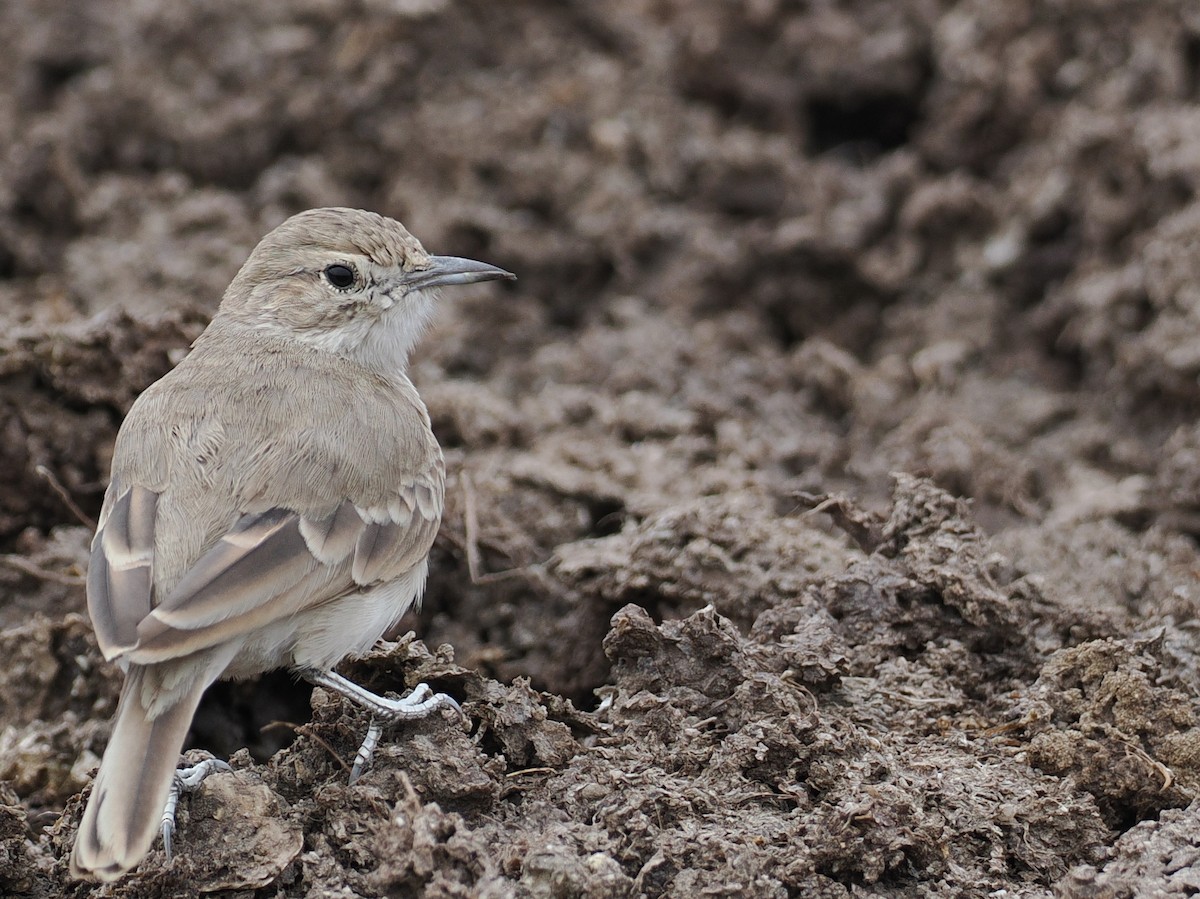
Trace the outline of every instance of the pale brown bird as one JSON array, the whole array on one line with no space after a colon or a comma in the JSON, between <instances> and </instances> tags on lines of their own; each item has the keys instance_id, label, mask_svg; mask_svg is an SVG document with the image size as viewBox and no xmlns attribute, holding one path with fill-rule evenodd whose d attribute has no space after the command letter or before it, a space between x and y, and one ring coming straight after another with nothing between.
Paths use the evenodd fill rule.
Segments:
<instances>
[{"instance_id":1,"label":"pale brown bird","mask_svg":"<svg viewBox=\"0 0 1200 899\"><path fill-rule=\"evenodd\" d=\"M345 657L366 651L421 596L443 505L444 464L426 409L406 373L407 358L433 311L436 287L515 277L483 262L429 255L399 222L362 210L328 208L296 214L262 239L231 283L212 322L182 363L138 397L119 431L87 581L88 609L105 659L119 661L127 673L113 730L76 837L70 868L75 877L114 880L144 859L160 826L168 845L179 791L193 787L214 765L176 772L180 751L202 692L218 678L244 678L284 666L371 709L374 719L355 765L355 775L368 761L383 724L456 703L422 685L401 700L379 698L330 670Z\"/></svg>"}]
</instances>

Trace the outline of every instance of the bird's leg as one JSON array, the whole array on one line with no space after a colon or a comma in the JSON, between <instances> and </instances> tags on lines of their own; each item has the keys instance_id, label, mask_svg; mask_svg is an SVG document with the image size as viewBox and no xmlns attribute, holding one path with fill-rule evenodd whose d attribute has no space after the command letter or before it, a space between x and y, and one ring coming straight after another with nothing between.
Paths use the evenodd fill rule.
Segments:
<instances>
[{"instance_id":1,"label":"bird's leg","mask_svg":"<svg viewBox=\"0 0 1200 899\"><path fill-rule=\"evenodd\" d=\"M456 700L444 693L434 693L428 685L423 683L414 688L408 695L394 700L379 696L334 672L305 669L298 672L310 683L333 690L371 712L372 718L366 735L356 754L349 781L352 785L369 765L384 726L399 721L423 718L439 708L450 707L462 715L462 709Z\"/></svg>"},{"instance_id":2,"label":"bird's leg","mask_svg":"<svg viewBox=\"0 0 1200 899\"><path fill-rule=\"evenodd\" d=\"M172 858L172 842L176 827L175 818L178 802L182 794L195 792L209 775L216 772L229 772L233 770L229 764L219 759L208 759L190 767L178 769L172 781L161 820L161 830L166 859L169 864Z\"/></svg>"}]
</instances>

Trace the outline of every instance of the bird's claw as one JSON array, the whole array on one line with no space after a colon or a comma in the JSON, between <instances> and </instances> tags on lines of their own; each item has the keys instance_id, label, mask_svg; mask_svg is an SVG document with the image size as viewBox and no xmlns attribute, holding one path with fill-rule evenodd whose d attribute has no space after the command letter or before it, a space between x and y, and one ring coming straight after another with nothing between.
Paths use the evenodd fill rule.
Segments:
<instances>
[{"instance_id":1,"label":"bird's claw","mask_svg":"<svg viewBox=\"0 0 1200 899\"><path fill-rule=\"evenodd\" d=\"M218 772L229 772L233 770L229 764L219 759L208 759L190 767L178 769L173 777L161 820L161 831L166 859L169 864L173 854L173 838L176 831L175 815L180 797L185 793L195 792L210 774Z\"/></svg>"},{"instance_id":2,"label":"bird's claw","mask_svg":"<svg viewBox=\"0 0 1200 899\"><path fill-rule=\"evenodd\" d=\"M363 741L356 754L349 780L349 784L354 784L369 766L384 726L400 721L423 717L440 708L450 707L460 716L465 717L461 706L453 697L443 693L434 693L427 684L421 683L407 695L395 700L377 697L378 705L374 706L371 721Z\"/></svg>"}]
</instances>

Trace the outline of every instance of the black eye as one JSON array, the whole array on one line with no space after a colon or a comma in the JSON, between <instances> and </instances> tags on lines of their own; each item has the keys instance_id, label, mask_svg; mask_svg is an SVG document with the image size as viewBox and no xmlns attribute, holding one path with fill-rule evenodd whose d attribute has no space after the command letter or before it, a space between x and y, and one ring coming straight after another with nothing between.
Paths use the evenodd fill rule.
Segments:
<instances>
[{"instance_id":1,"label":"black eye","mask_svg":"<svg viewBox=\"0 0 1200 899\"><path fill-rule=\"evenodd\" d=\"M324 275L332 286L339 289L346 289L353 285L355 281L355 273L353 269L348 266L341 264L334 264L327 266L324 270Z\"/></svg>"}]
</instances>

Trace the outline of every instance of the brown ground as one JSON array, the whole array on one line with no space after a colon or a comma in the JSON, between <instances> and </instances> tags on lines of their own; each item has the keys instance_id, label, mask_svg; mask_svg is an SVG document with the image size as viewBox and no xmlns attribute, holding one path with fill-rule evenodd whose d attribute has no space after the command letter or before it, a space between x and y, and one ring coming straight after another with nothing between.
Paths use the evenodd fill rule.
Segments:
<instances>
[{"instance_id":1,"label":"brown ground","mask_svg":"<svg viewBox=\"0 0 1200 899\"><path fill-rule=\"evenodd\" d=\"M1200 18L1191 0L853 0L842 2L307 0L291 3L6 0L0 21L0 457L0 896L556 896L1168 896L1200 891L1200 358ZM232 756L235 768L183 805L176 861L156 850L137 873L107 892L68 882L64 868L85 787L104 744L120 676L100 662L83 612L87 530L37 469L44 465L88 516L96 514L114 432L133 397L183 354L253 242L288 213L323 204L359 205L401 217L431 250L486 259L519 273L517 285L479 287L449 302L413 370L447 454L452 482L425 610L400 628L417 632L344 670L383 691L427 681L462 698L469 724L447 715L395 730L358 786L344 775L367 720L334 696L278 678L216 689L197 719L192 746Z\"/></svg>"}]
</instances>

